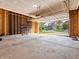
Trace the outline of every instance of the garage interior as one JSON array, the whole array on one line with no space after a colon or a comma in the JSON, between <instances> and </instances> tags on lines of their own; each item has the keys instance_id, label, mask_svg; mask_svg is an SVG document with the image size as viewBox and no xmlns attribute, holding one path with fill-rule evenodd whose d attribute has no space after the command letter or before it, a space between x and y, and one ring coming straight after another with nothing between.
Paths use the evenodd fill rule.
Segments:
<instances>
[{"instance_id":1,"label":"garage interior","mask_svg":"<svg viewBox=\"0 0 79 59\"><path fill-rule=\"evenodd\" d=\"M77 0L0 0L0 59L79 59L79 1Z\"/></svg>"}]
</instances>

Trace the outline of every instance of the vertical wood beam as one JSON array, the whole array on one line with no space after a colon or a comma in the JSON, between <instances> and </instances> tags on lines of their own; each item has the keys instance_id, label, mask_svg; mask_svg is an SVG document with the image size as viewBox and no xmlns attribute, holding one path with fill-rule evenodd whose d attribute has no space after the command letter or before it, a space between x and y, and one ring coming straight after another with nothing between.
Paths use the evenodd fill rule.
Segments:
<instances>
[{"instance_id":1,"label":"vertical wood beam","mask_svg":"<svg viewBox=\"0 0 79 59\"><path fill-rule=\"evenodd\" d=\"M12 34L14 34L14 22L13 13L11 14L12 18L12 28L11 26L12 30Z\"/></svg>"},{"instance_id":2,"label":"vertical wood beam","mask_svg":"<svg viewBox=\"0 0 79 59\"><path fill-rule=\"evenodd\" d=\"M39 33L39 25L37 21L32 21L32 32L35 33Z\"/></svg>"},{"instance_id":3,"label":"vertical wood beam","mask_svg":"<svg viewBox=\"0 0 79 59\"><path fill-rule=\"evenodd\" d=\"M2 28L3 24L3 20L2 15L3 17L3 12L1 8L0 10L0 35L4 34L3 33L3 26Z\"/></svg>"},{"instance_id":4,"label":"vertical wood beam","mask_svg":"<svg viewBox=\"0 0 79 59\"><path fill-rule=\"evenodd\" d=\"M4 13L4 35L8 35L9 34L8 27L8 11L5 10Z\"/></svg>"},{"instance_id":5,"label":"vertical wood beam","mask_svg":"<svg viewBox=\"0 0 79 59\"><path fill-rule=\"evenodd\" d=\"M70 30L69 33L70 31L70 36L79 36L79 10L77 9L78 10L73 10L69 11L70 19Z\"/></svg>"}]
</instances>

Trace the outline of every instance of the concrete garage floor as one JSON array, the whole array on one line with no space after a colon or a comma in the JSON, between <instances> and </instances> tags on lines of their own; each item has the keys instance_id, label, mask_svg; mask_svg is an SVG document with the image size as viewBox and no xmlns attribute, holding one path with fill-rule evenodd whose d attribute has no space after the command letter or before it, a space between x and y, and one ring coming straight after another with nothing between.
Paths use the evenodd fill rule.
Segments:
<instances>
[{"instance_id":1,"label":"concrete garage floor","mask_svg":"<svg viewBox=\"0 0 79 59\"><path fill-rule=\"evenodd\" d=\"M72 38L62 36L48 35L36 35L32 34L34 35L25 35L21 36L23 35L18 35L6 36L2 37L3 39L4 40L0 42L0 59L79 59L79 41L74 41L70 39Z\"/></svg>"}]
</instances>

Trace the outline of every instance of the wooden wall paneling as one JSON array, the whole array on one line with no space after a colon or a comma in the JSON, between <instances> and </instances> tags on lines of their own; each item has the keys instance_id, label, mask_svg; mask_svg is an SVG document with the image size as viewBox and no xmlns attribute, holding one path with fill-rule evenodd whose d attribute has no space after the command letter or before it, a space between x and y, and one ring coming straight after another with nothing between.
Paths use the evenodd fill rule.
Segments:
<instances>
[{"instance_id":1,"label":"wooden wall paneling","mask_svg":"<svg viewBox=\"0 0 79 59\"><path fill-rule=\"evenodd\" d=\"M39 23L37 22L35 23L36 27L35 25L36 33L39 33Z\"/></svg>"},{"instance_id":2,"label":"wooden wall paneling","mask_svg":"<svg viewBox=\"0 0 79 59\"><path fill-rule=\"evenodd\" d=\"M32 21L28 21L28 26L27 26L29 34L30 32L31 34L32 25Z\"/></svg>"},{"instance_id":3,"label":"wooden wall paneling","mask_svg":"<svg viewBox=\"0 0 79 59\"><path fill-rule=\"evenodd\" d=\"M15 14L15 34L17 34L17 14Z\"/></svg>"},{"instance_id":4,"label":"wooden wall paneling","mask_svg":"<svg viewBox=\"0 0 79 59\"><path fill-rule=\"evenodd\" d=\"M27 17L25 16L26 28L26 33L28 33L28 26Z\"/></svg>"},{"instance_id":5,"label":"wooden wall paneling","mask_svg":"<svg viewBox=\"0 0 79 59\"><path fill-rule=\"evenodd\" d=\"M26 32L26 27L25 16L23 16L23 20L24 26L23 24L24 30L23 28L25 34Z\"/></svg>"},{"instance_id":6,"label":"wooden wall paneling","mask_svg":"<svg viewBox=\"0 0 79 59\"><path fill-rule=\"evenodd\" d=\"M0 8L0 37L2 34L2 10Z\"/></svg>"},{"instance_id":7,"label":"wooden wall paneling","mask_svg":"<svg viewBox=\"0 0 79 59\"><path fill-rule=\"evenodd\" d=\"M8 16L9 14L8 18L9 24L8 22L9 30L9 35L12 35L12 12L9 12Z\"/></svg>"},{"instance_id":8,"label":"wooden wall paneling","mask_svg":"<svg viewBox=\"0 0 79 59\"><path fill-rule=\"evenodd\" d=\"M38 24L39 23L35 22L35 33L39 32L38 31Z\"/></svg>"},{"instance_id":9,"label":"wooden wall paneling","mask_svg":"<svg viewBox=\"0 0 79 59\"><path fill-rule=\"evenodd\" d=\"M24 16L23 14L23 25L25 25L25 21Z\"/></svg>"},{"instance_id":10,"label":"wooden wall paneling","mask_svg":"<svg viewBox=\"0 0 79 59\"><path fill-rule=\"evenodd\" d=\"M17 15L17 34L19 34L18 27L19 29L18 25L19 26L18 20L19 22L18 13Z\"/></svg>"},{"instance_id":11,"label":"wooden wall paneling","mask_svg":"<svg viewBox=\"0 0 79 59\"><path fill-rule=\"evenodd\" d=\"M24 15L23 18L23 23L26 24L26 19Z\"/></svg>"},{"instance_id":12,"label":"wooden wall paneling","mask_svg":"<svg viewBox=\"0 0 79 59\"><path fill-rule=\"evenodd\" d=\"M20 14L10 11L2 9L0 9L0 35L3 35L1 34L6 35L19 34L20 34L24 31L30 32L28 31L30 31L32 26L32 22L30 21L30 17ZM24 29L21 28L24 27Z\"/></svg>"},{"instance_id":13,"label":"wooden wall paneling","mask_svg":"<svg viewBox=\"0 0 79 59\"><path fill-rule=\"evenodd\" d=\"M3 23L4 19L3 18L3 14L4 14L2 9L0 9L0 35L3 35Z\"/></svg>"},{"instance_id":14,"label":"wooden wall paneling","mask_svg":"<svg viewBox=\"0 0 79 59\"><path fill-rule=\"evenodd\" d=\"M27 33L27 21L26 16L24 16L25 22L25 33Z\"/></svg>"},{"instance_id":15,"label":"wooden wall paneling","mask_svg":"<svg viewBox=\"0 0 79 59\"><path fill-rule=\"evenodd\" d=\"M4 18L4 22L5 26L4 24L5 29L5 33L4 31L5 35L9 35L9 25L8 27L9 23L8 17L9 15L8 16L9 12L5 10L4 12L5 12Z\"/></svg>"},{"instance_id":16,"label":"wooden wall paneling","mask_svg":"<svg viewBox=\"0 0 79 59\"><path fill-rule=\"evenodd\" d=\"M22 26L22 16L20 14L20 33L22 33L21 24Z\"/></svg>"},{"instance_id":17,"label":"wooden wall paneling","mask_svg":"<svg viewBox=\"0 0 79 59\"><path fill-rule=\"evenodd\" d=\"M17 22L18 24L17 25L17 30L19 35L19 13L17 16Z\"/></svg>"},{"instance_id":18,"label":"wooden wall paneling","mask_svg":"<svg viewBox=\"0 0 79 59\"><path fill-rule=\"evenodd\" d=\"M21 35L23 32L23 15L21 15Z\"/></svg>"},{"instance_id":19,"label":"wooden wall paneling","mask_svg":"<svg viewBox=\"0 0 79 59\"><path fill-rule=\"evenodd\" d=\"M4 14L5 16L4 11L2 8L2 14L3 12L2 17L2 35L5 35L5 19Z\"/></svg>"},{"instance_id":20,"label":"wooden wall paneling","mask_svg":"<svg viewBox=\"0 0 79 59\"><path fill-rule=\"evenodd\" d=\"M27 22L27 17L25 15L25 19L26 27L26 33L28 32L27 29L27 25L28 27Z\"/></svg>"},{"instance_id":21,"label":"wooden wall paneling","mask_svg":"<svg viewBox=\"0 0 79 59\"><path fill-rule=\"evenodd\" d=\"M79 6L78 8L78 37L79 35Z\"/></svg>"},{"instance_id":22,"label":"wooden wall paneling","mask_svg":"<svg viewBox=\"0 0 79 59\"><path fill-rule=\"evenodd\" d=\"M35 24L33 20L32 22L32 33L35 33L34 29L35 31L35 29L34 25L35 27Z\"/></svg>"},{"instance_id":23,"label":"wooden wall paneling","mask_svg":"<svg viewBox=\"0 0 79 59\"><path fill-rule=\"evenodd\" d=\"M23 30L25 34L26 32L26 20L24 15L23 17L23 28L24 26Z\"/></svg>"},{"instance_id":24,"label":"wooden wall paneling","mask_svg":"<svg viewBox=\"0 0 79 59\"><path fill-rule=\"evenodd\" d=\"M15 16L15 34L17 34L17 30L16 32L17 28L16 25L17 27L16 20L16 13Z\"/></svg>"},{"instance_id":25,"label":"wooden wall paneling","mask_svg":"<svg viewBox=\"0 0 79 59\"><path fill-rule=\"evenodd\" d=\"M0 35L2 35L2 14L0 12Z\"/></svg>"},{"instance_id":26,"label":"wooden wall paneling","mask_svg":"<svg viewBox=\"0 0 79 59\"><path fill-rule=\"evenodd\" d=\"M15 34L15 14L13 12L12 17L12 31L13 33L11 34Z\"/></svg>"},{"instance_id":27,"label":"wooden wall paneling","mask_svg":"<svg viewBox=\"0 0 79 59\"><path fill-rule=\"evenodd\" d=\"M11 21L12 19L11 25L12 23L12 34L14 34L14 22L13 13L11 14L12 18Z\"/></svg>"},{"instance_id":28,"label":"wooden wall paneling","mask_svg":"<svg viewBox=\"0 0 79 59\"><path fill-rule=\"evenodd\" d=\"M26 26L25 31L27 35L27 21L26 16L24 17L25 21L25 28Z\"/></svg>"},{"instance_id":29,"label":"wooden wall paneling","mask_svg":"<svg viewBox=\"0 0 79 59\"><path fill-rule=\"evenodd\" d=\"M27 34L29 31L29 21L27 19Z\"/></svg>"},{"instance_id":30,"label":"wooden wall paneling","mask_svg":"<svg viewBox=\"0 0 79 59\"><path fill-rule=\"evenodd\" d=\"M18 18L19 19L18 22L18 29L20 35L21 33L21 15L19 15Z\"/></svg>"},{"instance_id":31,"label":"wooden wall paneling","mask_svg":"<svg viewBox=\"0 0 79 59\"><path fill-rule=\"evenodd\" d=\"M13 11L12 16L12 31L13 33L11 34L16 34L16 27L17 29L16 24L16 15Z\"/></svg>"},{"instance_id":32,"label":"wooden wall paneling","mask_svg":"<svg viewBox=\"0 0 79 59\"><path fill-rule=\"evenodd\" d=\"M18 13L17 15L17 35L18 33Z\"/></svg>"},{"instance_id":33,"label":"wooden wall paneling","mask_svg":"<svg viewBox=\"0 0 79 59\"><path fill-rule=\"evenodd\" d=\"M39 33L39 26L38 22L34 21L32 23L32 32L35 33Z\"/></svg>"},{"instance_id":34,"label":"wooden wall paneling","mask_svg":"<svg viewBox=\"0 0 79 59\"><path fill-rule=\"evenodd\" d=\"M20 34L20 15L18 15L18 34Z\"/></svg>"},{"instance_id":35,"label":"wooden wall paneling","mask_svg":"<svg viewBox=\"0 0 79 59\"><path fill-rule=\"evenodd\" d=\"M30 21L31 23L30 28L30 32L32 32L32 21Z\"/></svg>"},{"instance_id":36,"label":"wooden wall paneling","mask_svg":"<svg viewBox=\"0 0 79 59\"><path fill-rule=\"evenodd\" d=\"M26 25L26 16L24 16L24 19Z\"/></svg>"},{"instance_id":37,"label":"wooden wall paneling","mask_svg":"<svg viewBox=\"0 0 79 59\"><path fill-rule=\"evenodd\" d=\"M22 24L22 18L21 14L19 15L20 19L20 35L22 32L22 28L21 30Z\"/></svg>"},{"instance_id":38,"label":"wooden wall paneling","mask_svg":"<svg viewBox=\"0 0 79 59\"><path fill-rule=\"evenodd\" d=\"M23 15L21 15L22 17L22 23L21 23L23 26Z\"/></svg>"},{"instance_id":39,"label":"wooden wall paneling","mask_svg":"<svg viewBox=\"0 0 79 59\"><path fill-rule=\"evenodd\" d=\"M79 36L79 23L78 14L78 10L73 10L69 12L70 16L70 36Z\"/></svg>"},{"instance_id":40,"label":"wooden wall paneling","mask_svg":"<svg viewBox=\"0 0 79 59\"><path fill-rule=\"evenodd\" d=\"M20 15L20 31L22 35L22 15Z\"/></svg>"},{"instance_id":41,"label":"wooden wall paneling","mask_svg":"<svg viewBox=\"0 0 79 59\"><path fill-rule=\"evenodd\" d=\"M15 34L15 13L13 13L13 34Z\"/></svg>"},{"instance_id":42,"label":"wooden wall paneling","mask_svg":"<svg viewBox=\"0 0 79 59\"><path fill-rule=\"evenodd\" d=\"M23 20L22 18L23 22L23 26L25 22L24 21L24 14L23 16Z\"/></svg>"}]
</instances>

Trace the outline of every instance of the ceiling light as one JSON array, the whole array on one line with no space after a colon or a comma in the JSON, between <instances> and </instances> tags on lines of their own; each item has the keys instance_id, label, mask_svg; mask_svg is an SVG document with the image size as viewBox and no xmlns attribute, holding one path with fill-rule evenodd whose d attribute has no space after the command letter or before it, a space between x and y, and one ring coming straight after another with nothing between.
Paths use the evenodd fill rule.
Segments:
<instances>
[{"instance_id":1,"label":"ceiling light","mask_svg":"<svg viewBox=\"0 0 79 59\"><path fill-rule=\"evenodd\" d=\"M34 6L33 4L33 8L37 8L39 6L35 4Z\"/></svg>"}]
</instances>

